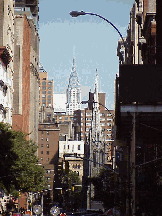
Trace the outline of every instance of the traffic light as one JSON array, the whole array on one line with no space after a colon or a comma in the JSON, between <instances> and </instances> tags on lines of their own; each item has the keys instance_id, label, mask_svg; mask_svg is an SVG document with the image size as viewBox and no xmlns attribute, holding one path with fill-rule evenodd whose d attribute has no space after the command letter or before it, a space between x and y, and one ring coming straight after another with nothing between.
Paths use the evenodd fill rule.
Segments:
<instances>
[{"instance_id":1,"label":"traffic light","mask_svg":"<svg viewBox=\"0 0 162 216\"><path fill-rule=\"evenodd\" d=\"M58 175L61 175L63 171L63 160L62 162L58 162L57 171Z\"/></svg>"},{"instance_id":2,"label":"traffic light","mask_svg":"<svg viewBox=\"0 0 162 216\"><path fill-rule=\"evenodd\" d=\"M72 189L73 193L75 189L74 187L74 184L72 184Z\"/></svg>"},{"instance_id":3,"label":"traffic light","mask_svg":"<svg viewBox=\"0 0 162 216\"><path fill-rule=\"evenodd\" d=\"M69 162L67 161L65 161L65 173L68 174L69 172Z\"/></svg>"}]
</instances>

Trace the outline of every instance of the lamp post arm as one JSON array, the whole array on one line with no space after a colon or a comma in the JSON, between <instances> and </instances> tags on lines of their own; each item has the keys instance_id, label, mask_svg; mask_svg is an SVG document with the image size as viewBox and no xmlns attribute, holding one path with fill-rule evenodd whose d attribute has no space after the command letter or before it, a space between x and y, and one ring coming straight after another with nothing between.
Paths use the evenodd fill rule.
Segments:
<instances>
[{"instance_id":1,"label":"lamp post arm","mask_svg":"<svg viewBox=\"0 0 162 216\"><path fill-rule=\"evenodd\" d=\"M107 19L98 14L86 12L84 12L84 15L88 14L89 15L94 15L99 17L107 22L117 31L120 36L122 40L124 45L125 45L124 39L122 35L116 26Z\"/></svg>"}]
</instances>

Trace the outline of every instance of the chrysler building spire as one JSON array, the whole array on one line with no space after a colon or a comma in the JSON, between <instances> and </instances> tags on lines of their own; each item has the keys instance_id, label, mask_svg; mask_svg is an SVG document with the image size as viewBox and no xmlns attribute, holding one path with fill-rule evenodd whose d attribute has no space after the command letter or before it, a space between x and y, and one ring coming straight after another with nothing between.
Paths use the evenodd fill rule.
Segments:
<instances>
[{"instance_id":1,"label":"chrysler building spire","mask_svg":"<svg viewBox=\"0 0 162 216\"><path fill-rule=\"evenodd\" d=\"M74 57L73 62L73 64L69 80L69 83L67 91L67 110L66 108L67 115L73 115L74 110L82 109L81 108L81 90L78 77L76 70L76 62Z\"/></svg>"}]
</instances>

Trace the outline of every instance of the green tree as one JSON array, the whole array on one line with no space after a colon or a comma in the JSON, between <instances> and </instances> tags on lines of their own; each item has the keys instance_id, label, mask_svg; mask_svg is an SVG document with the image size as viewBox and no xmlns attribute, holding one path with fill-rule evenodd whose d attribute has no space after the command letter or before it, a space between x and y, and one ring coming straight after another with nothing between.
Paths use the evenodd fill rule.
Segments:
<instances>
[{"instance_id":1,"label":"green tree","mask_svg":"<svg viewBox=\"0 0 162 216\"><path fill-rule=\"evenodd\" d=\"M0 174L0 187L5 189L9 193L15 193L14 190L21 190L22 192L26 192L30 191L34 192L39 191L43 189L45 184L45 175L44 171L42 167L38 165L38 159L36 155L37 147L35 143L31 140L26 140L26 134L20 131L16 131L12 130L10 126L4 123L0 123L0 142L1 146L0 151L0 165L1 169Z\"/></svg>"},{"instance_id":2,"label":"green tree","mask_svg":"<svg viewBox=\"0 0 162 216\"><path fill-rule=\"evenodd\" d=\"M113 208L115 203L114 203L117 198L116 194L116 190L117 184L116 179L117 179L114 173L108 169L102 167L97 177L92 178L92 180L91 180L94 186L95 193L94 200L101 201L102 201L105 209Z\"/></svg>"},{"instance_id":3,"label":"green tree","mask_svg":"<svg viewBox=\"0 0 162 216\"><path fill-rule=\"evenodd\" d=\"M63 189L62 194L65 204L68 208L68 210L76 209L80 207L82 200L82 196L81 190L82 192L82 187L80 185L82 184L80 179L77 173L71 170L67 173L66 174L64 169L63 172L61 176L61 180L62 186Z\"/></svg>"}]
</instances>

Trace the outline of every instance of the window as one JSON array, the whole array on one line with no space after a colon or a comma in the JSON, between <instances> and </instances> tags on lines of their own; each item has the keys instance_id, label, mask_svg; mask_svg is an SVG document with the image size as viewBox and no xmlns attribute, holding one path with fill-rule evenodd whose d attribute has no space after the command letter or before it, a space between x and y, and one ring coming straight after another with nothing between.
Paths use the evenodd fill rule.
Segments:
<instances>
[{"instance_id":1,"label":"window","mask_svg":"<svg viewBox=\"0 0 162 216\"><path fill-rule=\"evenodd\" d=\"M48 90L51 90L51 87L48 87Z\"/></svg>"},{"instance_id":2,"label":"window","mask_svg":"<svg viewBox=\"0 0 162 216\"><path fill-rule=\"evenodd\" d=\"M42 90L46 90L46 87L44 86L43 85Z\"/></svg>"},{"instance_id":3,"label":"window","mask_svg":"<svg viewBox=\"0 0 162 216\"><path fill-rule=\"evenodd\" d=\"M51 95L48 95L48 99L51 99Z\"/></svg>"},{"instance_id":4,"label":"window","mask_svg":"<svg viewBox=\"0 0 162 216\"><path fill-rule=\"evenodd\" d=\"M80 163L78 166L78 169L80 169L81 165L80 167Z\"/></svg>"},{"instance_id":5,"label":"window","mask_svg":"<svg viewBox=\"0 0 162 216\"><path fill-rule=\"evenodd\" d=\"M105 118L101 118L101 121L105 121Z\"/></svg>"},{"instance_id":6,"label":"window","mask_svg":"<svg viewBox=\"0 0 162 216\"><path fill-rule=\"evenodd\" d=\"M65 146L64 144L64 148L65 150Z\"/></svg>"},{"instance_id":7,"label":"window","mask_svg":"<svg viewBox=\"0 0 162 216\"><path fill-rule=\"evenodd\" d=\"M47 144L46 147L49 148L49 144Z\"/></svg>"},{"instance_id":8,"label":"window","mask_svg":"<svg viewBox=\"0 0 162 216\"><path fill-rule=\"evenodd\" d=\"M49 140L49 138L46 138L47 143Z\"/></svg>"},{"instance_id":9,"label":"window","mask_svg":"<svg viewBox=\"0 0 162 216\"><path fill-rule=\"evenodd\" d=\"M42 85L44 85L45 87L46 83L45 80L44 82L43 80Z\"/></svg>"},{"instance_id":10,"label":"window","mask_svg":"<svg viewBox=\"0 0 162 216\"><path fill-rule=\"evenodd\" d=\"M51 91L48 91L48 94L51 94Z\"/></svg>"},{"instance_id":11,"label":"window","mask_svg":"<svg viewBox=\"0 0 162 216\"><path fill-rule=\"evenodd\" d=\"M42 98L45 98L47 96L44 94L42 94Z\"/></svg>"},{"instance_id":12,"label":"window","mask_svg":"<svg viewBox=\"0 0 162 216\"><path fill-rule=\"evenodd\" d=\"M68 117L65 117L65 120L68 120Z\"/></svg>"},{"instance_id":13,"label":"window","mask_svg":"<svg viewBox=\"0 0 162 216\"><path fill-rule=\"evenodd\" d=\"M111 131L111 129L107 129L107 131Z\"/></svg>"},{"instance_id":14,"label":"window","mask_svg":"<svg viewBox=\"0 0 162 216\"><path fill-rule=\"evenodd\" d=\"M44 128L46 128L46 125L44 125Z\"/></svg>"},{"instance_id":15,"label":"window","mask_svg":"<svg viewBox=\"0 0 162 216\"><path fill-rule=\"evenodd\" d=\"M47 151L47 155L49 155L49 151Z\"/></svg>"},{"instance_id":16,"label":"window","mask_svg":"<svg viewBox=\"0 0 162 216\"><path fill-rule=\"evenodd\" d=\"M48 82L49 87L52 83L53 82Z\"/></svg>"},{"instance_id":17,"label":"window","mask_svg":"<svg viewBox=\"0 0 162 216\"><path fill-rule=\"evenodd\" d=\"M81 145L78 145L78 150L81 150Z\"/></svg>"},{"instance_id":18,"label":"window","mask_svg":"<svg viewBox=\"0 0 162 216\"><path fill-rule=\"evenodd\" d=\"M46 100L44 99L42 99L42 103L46 103Z\"/></svg>"},{"instance_id":19,"label":"window","mask_svg":"<svg viewBox=\"0 0 162 216\"><path fill-rule=\"evenodd\" d=\"M47 163L49 160L49 158L46 158Z\"/></svg>"},{"instance_id":20,"label":"window","mask_svg":"<svg viewBox=\"0 0 162 216\"><path fill-rule=\"evenodd\" d=\"M45 107L45 103L43 103L42 106Z\"/></svg>"},{"instance_id":21,"label":"window","mask_svg":"<svg viewBox=\"0 0 162 216\"><path fill-rule=\"evenodd\" d=\"M49 135L49 131L47 131L47 135Z\"/></svg>"},{"instance_id":22,"label":"window","mask_svg":"<svg viewBox=\"0 0 162 216\"><path fill-rule=\"evenodd\" d=\"M41 151L41 154L43 154L43 151Z\"/></svg>"},{"instance_id":23,"label":"window","mask_svg":"<svg viewBox=\"0 0 162 216\"><path fill-rule=\"evenodd\" d=\"M48 103L51 104L51 100L48 100Z\"/></svg>"},{"instance_id":24,"label":"window","mask_svg":"<svg viewBox=\"0 0 162 216\"><path fill-rule=\"evenodd\" d=\"M108 122L111 122L111 119L107 119Z\"/></svg>"},{"instance_id":25,"label":"window","mask_svg":"<svg viewBox=\"0 0 162 216\"><path fill-rule=\"evenodd\" d=\"M51 118L51 114L47 114L47 118ZM51 125L48 125L48 129L50 126Z\"/></svg>"},{"instance_id":26,"label":"window","mask_svg":"<svg viewBox=\"0 0 162 216\"><path fill-rule=\"evenodd\" d=\"M42 91L42 94L46 94L46 91Z\"/></svg>"},{"instance_id":27,"label":"window","mask_svg":"<svg viewBox=\"0 0 162 216\"><path fill-rule=\"evenodd\" d=\"M50 177L47 177L47 180L50 181Z\"/></svg>"},{"instance_id":28,"label":"window","mask_svg":"<svg viewBox=\"0 0 162 216\"><path fill-rule=\"evenodd\" d=\"M68 144L68 148L69 150L69 146Z\"/></svg>"},{"instance_id":29,"label":"window","mask_svg":"<svg viewBox=\"0 0 162 216\"><path fill-rule=\"evenodd\" d=\"M40 139L43 140L43 137Z\"/></svg>"},{"instance_id":30,"label":"window","mask_svg":"<svg viewBox=\"0 0 162 216\"><path fill-rule=\"evenodd\" d=\"M43 158L41 156L40 160L43 161Z\"/></svg>"},{"instance_id":31,"label":"window","mask_svg":"<svg viewBox=\"0 0 162 216\"><path fill-rule=\"evenodd\" d=\"M43 144L41 144L41 148L43 148Z\"/></svg>"},{"instance_id":32,"label":"window","mask_svg":"<svg viewBox=\"0 0 162 216\"><path fill-rule=\"evenodd\" d=\"M70 117L71 122L73 119L73 117Z\"/></svg>"},{"instance_id":33,"label":"window","mask_svg":"<svg viewBox=\"0 0 162 216\"><path fill-rule=\"evenodd\" d=\"M46 173L49 174L51 173L51 170L46 170Z\"/></svg>"},{"instance_id":34,"label":"window","mask_svg":"<svg viewBox=\"0 0 162 216\"><path fill-rule=\"evenodd\" d=\"M43 134L43 131L40 132Z\"/></svg>"},{"instance_id":35,"label":"window","mask_svg":"<svg viewBox=\"0 0 162 216\"><path fill-rule=\"evenodd\" d=\"M92 116L92 113L86 113L86 116Z\"/></svg>"},{"instance_id":36,"label":"window","mask_svg":"<svg viewBox=\"0 0 162 216\"><path fill-rule=\"evenodd\" d=\"M91 123L86 123L86 126L91 126Z\"/></svg>"},{"instance_id":37,"label":"window","mask_svg":"<svg viewBox=\"0 0 162 216\"><path fill-rule=\"evenodd\" d=\"M86 118L87 121L93 120L90 118Z\"/></svg>"},{"instance_id":38,"label":"window","mask_svg":"<svg viewBox=\"0 0 162 216\"><path fill-rule=\"evenodd\" d=\"M62 117L59 117L59 120L62 120Z\"/></svg>"}]
</instances>

